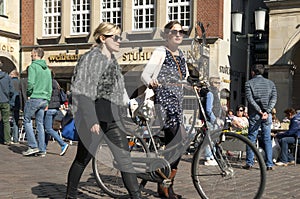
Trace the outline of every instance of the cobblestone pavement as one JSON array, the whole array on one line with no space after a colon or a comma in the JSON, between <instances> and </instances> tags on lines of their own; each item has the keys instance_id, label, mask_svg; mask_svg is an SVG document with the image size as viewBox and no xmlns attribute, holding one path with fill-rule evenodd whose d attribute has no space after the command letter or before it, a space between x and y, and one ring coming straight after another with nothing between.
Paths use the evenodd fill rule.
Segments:
<instances>
[{"instance_id":1,"label":"cobblestone pavement","mask_svg":"<svg viewBox=\"0 0 300 199\"><path fill-rule=\"evenodd\" d=\"M65 194L67 173L76 151L76 144L72 145L63 157L59 156L60 148L56 142L49 142L48 151L46 157L23 157L21 154L27 147L23 144L14 145L10 146L0 145L0 197L2 199L20 199L43 198L64 198ZM286 167L275 167L276 170L267 172L267 185L263 197L264 199L283 198L300 198L300 191L298 191L300 186L300 163L299 165ZM199 198L193 185L190 175L190 156L185 155L179 166L179 170L176 179L175 191L181 194L186 198ZM110 198L99 189L93 176L91 163L82 176L79 188L80 193L79 198L85 199L104 198ZM153 183L147 183L146 190L142 193L148 198L157 198L155 191L157 186Z\"/></svg>"}]
</instances>

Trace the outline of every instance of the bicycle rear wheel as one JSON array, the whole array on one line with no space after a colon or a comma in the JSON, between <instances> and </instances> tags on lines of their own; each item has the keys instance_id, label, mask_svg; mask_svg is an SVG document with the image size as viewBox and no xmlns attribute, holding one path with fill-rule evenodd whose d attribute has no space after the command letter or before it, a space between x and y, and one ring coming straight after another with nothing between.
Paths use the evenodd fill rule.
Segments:
<instances>
[{"instance_id":1,"label":"bicycle rear wheel","mask_svg":"<svg viewBox=\"0 0 300 199\"><path fill-rule=\"evenodd\" d=\"M95 176L97 184L105 193L114 198L124 198L128 197L128 193L123 182L120 170L116 169L114 165L114 158L108 145L104 141L99 147L94 159L93 160L92 163L93 172ZM149 151L144 140L139 138L135 138L134 146L131 145L133 143L130 143L131 155L131 157L146 156L145 154Z\"/></svg>"},{"instance_id":2,"label":"bicycle rear wheel","mask_svg":"<svg viewBox=\"0 0 300 199\"><path fill-rule=\"evenodd\" d=\"M202 150L198 149L194 155L192 166L192 176L194 185L198 192L201 198L249 198L260 198L262 195L265 187L266 179L266 167L263 158L254 145L244 136L230 132L225 133L220 133L219 139L217 139L214 145L214 155L218 163L218 166L204 166L203 151L204 146L202 144ZM246 146L250 147L254 153L255 163L252 169L248 170L243 169L242 166L245 165Z\"/></svg>"}]
</instances>

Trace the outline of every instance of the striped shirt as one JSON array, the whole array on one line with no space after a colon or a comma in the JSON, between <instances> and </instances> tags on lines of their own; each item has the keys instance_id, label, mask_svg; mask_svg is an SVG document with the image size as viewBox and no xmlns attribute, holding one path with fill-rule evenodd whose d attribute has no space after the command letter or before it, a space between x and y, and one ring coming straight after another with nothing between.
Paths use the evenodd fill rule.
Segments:
<instances>
[{"instance_id":1,"label":"striped shirt","mask_svg":"<svg viewBox=\"0 0 300 199\"><path fill-rule=\"evenodd\" d=\"M271 111L274 107L277 101L277 91L274 83L270 80L265 78L261 75L256 75L255 77L245 83L245 90L246 98L248 102L249 114L257 113L261 111L264 112L271 113Z\"/></svg>"}]
</instances>

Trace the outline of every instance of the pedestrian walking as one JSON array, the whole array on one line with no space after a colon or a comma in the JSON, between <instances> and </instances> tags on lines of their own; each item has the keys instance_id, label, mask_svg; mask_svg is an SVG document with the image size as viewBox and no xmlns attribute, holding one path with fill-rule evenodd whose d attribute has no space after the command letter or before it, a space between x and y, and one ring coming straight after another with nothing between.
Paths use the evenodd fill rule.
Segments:
<instances>
[{"instance_id":1,"label":"pedestrian walking","mask_svg":"<svg viewBox=\"0 0 300 199\"><path fill-rule=\"evenodd\" d=\"M123 181L130 197L136 199L141 198L137 177L132 164L126 134L120 127L121 123L121 116L118 111L121 107L128 106L129 98L125 89L124 78L120 67L113 53L119 51L121 30L117 25L103 21L96 29L93 34L95 40L97 44L92 47L88 52L81 56L74 70L74 75L71 88L72 92L72 108L76 126L79 136L77 152L76 156L70 168L68 175L67 189L66 198L76 198L77 194L77 189L82 173L95 153L102 135L110 147L116 162L116 166L120 169Z\"/></svg>"},{"instance_id":2,"label":"pedestrian walking","mask_svg":"<svg viewBox=\"0 0 300 199\"><path fill-rule=\"evenodd\" d=\"M45 60L42 59L44 55L44 49L36 47L31 52L32 62L28 69L28 74L27 95L28 99L26 102L24 109L24 125L27 139L28 149L22 153L25 156L32 155L38 153L41 155L45 155L45 143L44 120L44 112L47 107L49 102L51 98L52 90L52 82L51 73L47 65ZM35 121L38 138L38 144L37 142L33 128L32 121L32 117L35 117Z\"/></svg>"},{"instance_id":3,"label":"pedestrian walking","mask_svg":"<svg viewBox=\"0 0 300 199\"><path fill-rule=\"evenodd\" d=\"M183 110L182 106L183 100L183 87L175 84L179 81L185 79L189 76L189 72L187 68L186 61L182 51L179 49L179 45L182 44L184 32L181 24L177 21L171 21L164 26L164 35L166 42L165 46L162 46L155 49L142 74L141 78L145 85L153 89L155 94L155 99L154 103L158 105L157 112L161 122L161 126L165 136L165 145L170 148L171 142L178 144L183 140L182 136L186 133L182 123L183 121ZM170 198L181 198L181 195L174 193L173 187L173 182L178 169L178 165L182 154L172 154L172 157L168 159L171 163L171 173L168 177L171 179L172 183L169 187L163 186L162 184L158 184L158 194L163 197Z\"/></svg>"},{"instance_id":4,"label":"pedestrian walking","mask_svg":"<svg viewBox=\"0 0 300 199\"><path fill-rule=\"evenodd\" d=\"M46 134L46 144L47 146L47 140L48 136L47 135L49 135L57 141L61 148L61 151L60 156L63 156L66 152L69 146L66 142L63 141L63 140L58 133L58 132L53 129L53 124L55 116L59 113L61 104L60 93L60 87L58 83L54 78L54 74L52 71L52 92L51 99L49 103L48 108L45 112L44 122L44 126ZM46 152L46 147L45 147L44 151ZM43 156L47 154L45 152L45 154L41 155Z\"/></svg>"},{"instance_id":5,"label":"pedestrian walking","mask_svg":"<svg viewBox=\"0 0 300 199\"><path fill-rule=\"evenodd\" d=\"M10 101L10 105L12 116L12 138L13 136L12 144L15 144L19 143L19 125L20 107L21 106L20 99L20 87L19 72L16 70L12 70L9 75L11 78L12 83L14 91L14 93Z\"/></svg>"},{"instance_id":6,"label":"pedestrian walking","mask_svg":"<svg viewBox=\"0 0 300 199\"><path fill-rule=\"evenodd\" d=\"M257 139L258 132L261 131L262 138L266 155L266 162L267 170L273 170L272 146L271 133L272 117L271 112L275 105L277 101L277 91L274 83L270 80L263 77L264 70L264 66L261 64L257 64L252 67L252 71L251 71L253 78L245 83L245 90L246 98L248 102L249 120L248 137L253 144L255 144ZM242 168L247 169L251 169L254 163L254 158L253 151L247 147L246 152L246 165Z\"/></svg>"},{"instance_id":7,"label":"pedestrian walking","mask_svg":"<svg viewBox=\"0 0 300 199\"><path fill-rule=\"evenodd\" d=\"M0 110L1 116L3 123L3 136L4 134L3 142L4 140L3 144L7 145L11 145L10 125L9 121L10 113L10 106L9 102L14 93L12 84L11 79L7 73L1 70L3 67L4 66L2 61L0 59Z\"/></svg>"},{"instance_id":8,"label":"pedestrian walking","mask_svg":"<svg viewBox=\"0 0 300 199\"><path fill-rule=\"evenodd\" d=\"M220 123L220 119L222 112L219 95L220 82L220 78L218 77L213 77L209 78L209 80L210 85L207 89L206 85L201 88L200 88L198 93L202 100L202 104L206 115L207 121L206 125L210 127L211 129L215 129L219 128ZM209 145L208 144L205 148L205 160L204 165L210 166L214 166L218 164L217 163L212 153L212 151ZM200 119L203 120L205 119L200 110Z\"/></svg>"}]
</instances>

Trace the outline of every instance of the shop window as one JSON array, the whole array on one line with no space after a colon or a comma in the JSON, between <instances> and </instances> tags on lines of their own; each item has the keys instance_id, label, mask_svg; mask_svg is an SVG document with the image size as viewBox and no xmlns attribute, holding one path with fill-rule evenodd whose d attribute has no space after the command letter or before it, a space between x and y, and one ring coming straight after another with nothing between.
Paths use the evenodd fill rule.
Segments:
<instances>
[{"instance_id":1,"label":"shop window","mask_svg":"<svg viewBox=\"0 0 300 199\"><path fill-rule=\"evenodd\" d=\"M136 30L152 30L155 26L155 1L153 0L133 0L133 29Z\"/></svg>"},{"instance_id":2,"label":"shop window","mask_svg":"<svg viewBox=\"0 0 300 199\"><path fill-rule=\"evenodd\" d=\"M167 9L168 21L176 20L180 22L182 24L183 28L187 29L190 28L191 24L191 18L192 12L191 8L192 0L168 0Z\"/></svg>"},{"instance_id":3,"label":"shop window","mask_svg":"<svg viewBox=\"0 0 300 199\"><path fill-rule=\"evenodd\" d=\"M75 35L80 34L89 34L90 32L90 0L72 0L71 19L71 34Z\"/></svg>"},{"instance_id":4,"label":"shop window","mask_svg":"<svg viewBox=\"0 0 300 199\"><path fill-rule=\"evenodd\" d=\"M43 26L43 36L59 36L61 33L61 0L44 0L43 7L43 17L44 21Z\"/></svg>"},{"instance_id":5,"label":"shop window","mask_svg":"<svg viewBox=\"0 0 300 199\"><path fill-rule=\"evenodd\" d=\"M121 28L122 22L122 17L121 13L122 7L122 1L120 0L102 0L101 9L99 10L102 10L101 17L102 21L105 22L109 22L113 23L117 25Z\"/></svg>"}]
</instances>

